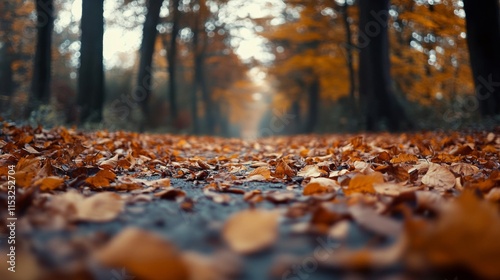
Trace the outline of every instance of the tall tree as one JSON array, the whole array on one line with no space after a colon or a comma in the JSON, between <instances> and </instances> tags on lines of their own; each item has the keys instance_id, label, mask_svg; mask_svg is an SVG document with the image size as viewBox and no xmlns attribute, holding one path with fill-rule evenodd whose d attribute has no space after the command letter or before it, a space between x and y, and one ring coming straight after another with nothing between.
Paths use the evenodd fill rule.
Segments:
<instances>
[{"instance_id":1,"label":"tall tree","mask_svg":"<svg viewBox=\"0 0 500 280\"><path fill-rule=\"evenodd\" d=\"M467 41L469 50L471 67L476 88L476 93L480 106L481 116L490 116L500 114L500 29L499 6L498 0L484 0L478 1L464 0L464 9L466 13L466 21Z\"/></svg>"},{"instance_id":2,"label":"tall tree","mask_svg":"<svg viewBox=\"0 0 500 280\"><path fill-rule=\"evenodd\" d=\"M53 0L35 0L37 15L37 41L34 66L33 77L31 92L30 109L36 108L40 104L44 104L49 102L50 94L51 68L51 53L52 35L54 20L54 15Z\"/></svg>"},{"instance_id":3,"label":"tall tree","mask_svg":"<svg viewBox=\"0 0 500 280\"><path fill-rule=\"evenodd\" d=\"M339 9L342 16L342 21L344 26L345 32L345 49L346 65L348 70L349 84L349 98L352 115L348 117L350 121L349 129L353 130L358 129L357 124L358 126L359 116L358 99L356 95L357 90L356 85L356 74L354 66L354 58L353 51L355 47L353 41L350 18L349 17L349 5L347 1L342 4L336 4L340 5Z\"/></svg>"},{"instance_id":4,"label":"tall tree","mask_svg":"<svg viewBox=\"0 0 500 280\"><path fill-rule=\"evenodd\" d=\"M177 89L176 80L176 71L177 43L177 39L180 28L179 26L180 18L179 3L181 2L178 0L171 0L172 5L171 9L172 15L172 26L170 46L167 53L168 61L169 85L169 95L171 115L173 121L175 121L178 115L177 100L176 87Z\"/></svg>"},{"instance_id":5,"label":"tall tree","mask_svg":"<svg viewBox=\"0 0 500 280\"><path fill-rule=\"evenodd\" d=\"M14 9L9 1L2 1L0 4L0 9L7 14L0 16L0 40L3 44L0 44L0 110L6 110L9 106L11 97L14 90L14 75L12 67L14 60L14 52L13 45L11 41L13 36L9 33L12 29L12 14Z\"/></svg>"},{"instance_id":6,"label":"tall tree","mask_svg":"<svg viewBox=\"0 0 500 280\"><path fill-rule=\"evenodd\" d=\"M80 63L78 83L78 95L77 99L80 110L80 123L89 122L100 122L102 119L102 112L105 94L104 89L103 47L104 20L103 15L103 1L82 1L81 36Z\"/></svg>"},{"instance_id":7,"label":"tall tree","mask_svg":"<svg viewBox=\"0 0 500 280\"><path fill-rule=\"evenodd\" d=\"M205 0L198 0L199 9L195 15L193 30L193 44L194 70L193 93L192 97L196 99L197 90L201 90L201 95L205 110L205 133L209 134L213 134L215 130L215 111L214 104L212 101L211 91L209 89L207 84L205 67L206 53L208 45L208 37L205 26L210 14Z\"/></svg>"},{"instance_id":8,"label":"tall tree","mask_svg":"<svg viewBox=\"0 0 500 280\"><path fill-rule=\"evenodd\" d=\"M157 24L158 26L160 12L163 0L149 0L147 3L147 13L143 28L143 35L140 50L140 58L136 89L135 90L135 95L140 103L144 119L146 122L149 118L149 109L148 102L151 92L153 83L152 60L157 34ZM144 129L144 123L141 124L141 129Z\"/></svg>"},{"instance_id":9,"label":"tall tree","mask_svg":"<svg viewBox=\"0 0 500 280\"><path fill-rule=\"evenodd\" d=\"M390 71L389 48L388 32L389 0L359 0L359 32L358 47L360 48L359 77L359 84L360 98L365 120L365 128L371 131L381 129L380 121L385 120L388 129L393 130L399 130L407 128L412 125L407 117L402 105L398 102L393 93Z\"/></svg>"}]
</instances>

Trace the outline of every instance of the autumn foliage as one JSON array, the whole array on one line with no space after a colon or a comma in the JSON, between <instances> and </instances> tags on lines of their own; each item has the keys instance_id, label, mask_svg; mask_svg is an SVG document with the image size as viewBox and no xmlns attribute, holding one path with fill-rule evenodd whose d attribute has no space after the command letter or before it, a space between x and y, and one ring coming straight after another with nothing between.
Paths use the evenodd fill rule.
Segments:
<instances>
[{"instance_id":1,"label":"autumn foliage","mask_svg":"<svg viewBox=\"0 0 500 280\"><path fill-rule=\"evenodd\" d=\"M89 260L97 262L101 268L122 269L141 279L237 279L248 264L244 260L246 255L272 254L274 260L265 267L268 277L280 279L306 258L313 258L321 273L395 269L400 276L417 275L428 277L450 272L494 279L499 277L500 248L497 241L500 231L500 180L499 163L500 139L497 131L403 134L379 134L281 137L249 141L208 137L157 135L102 131L86 133L64 128L51 129L20 127L4 122L1 133L1 181L0 201L2 218L7 218L7 166L15 164L16 200L19 239L23 242L18 248L18 261L26 264L45 280L61 274L72 277L94 278L98 274L87 265ZM148 205L158 209L167 205L175 206L183 215L204 216L216 205L225 213L222 220L213 221L211 228L198 228L195 223L176 225L190 228L183 236L211 235L215 251L210 253L185 248L169 238L172 227L142 228L126 213L140 213L146 219L155 219ZM63 253L45 244L43 250L30 253L30 248L40 248L35 241L38 234L63 231L72 237L63 245L74 257L69 268L61 259L50 266L34 261ZM297 235L315 240L318 236L333 240L335 247L312 248L299 255L285 256L280 244ZM82 236L76 233L92 225L105 225L118 222L122 225L111 234ZM347 241L354 232L366 237L355 246ZM168 225L176 217L168 215L163 217ZM19 268L22 274L31 279L25 268Z\"/></svg>"}]
</instances>

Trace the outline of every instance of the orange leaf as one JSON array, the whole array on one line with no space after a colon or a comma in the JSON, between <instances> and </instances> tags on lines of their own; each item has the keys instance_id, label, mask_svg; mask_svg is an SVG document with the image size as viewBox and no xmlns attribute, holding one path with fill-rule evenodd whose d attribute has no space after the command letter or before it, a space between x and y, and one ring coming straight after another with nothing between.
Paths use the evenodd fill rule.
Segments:
<instances>
[{"instance_id":1,"label":"orange leaf","mask_svg":"<svg viewBox=\"0 0 500 280\"><path fill-rule=\"evenodd\" d=\"M376 194L375 190L373 186L375 184L379 184L384 183L384 179L382 174L378 172L374 172L368 175L359 174L352 178L350 181L347 189L344 189L344 194L349 195L355 193L367 193Z\"/></svg>"},{"instance_id":2,"label":"orange leaf","mask_svg":"<svg viewBox=\"0 0 500 280\"><path fill-rule=\"evenodd\" d=\"M108 187L110 184L110 182L115 180L116 176L112 171L108 170L100 170L98 173L93 176L86 179L85 182L86 182L92 186L97 188L104 187Z\"/></svg>"},{"instance_id":3,"label":"orange leaf","mask_svg":"<svg viewBox=\"0 0 500 280\"><path fill-rule=\"evenodd\" d=\"M101 249L94 255L97 260L104 265L111 268L126 268L131 275L140 279L146 279L157 280L164 279L168 280L189 279L189 274L187 265L182 259L181 254L173 244L156 234L137 228L127 228L113 238L105 247Z\"/></svg>"},{"instance_id":4,"label":"orange leaf","mask_svg":"<svg viewBox=\"0 0 500 280\"><path fill-rule=\"evenodd\" d=\"M47 177L37 180L34 184L35 186L39 186L41 191L48 191L56 189L61 186L65 179L53 176L49 176L51 177Z\"/></svg>"},{"instance_id":5,"label":"orange leaf","mask_svg":"<svg viewBox=\"0 0 500 280\"><path fill-rule=\"evenodd\" d=\"M266 180L270 178L271 178L271 174L269 168L265 166L262 166L255 169L248 175L247 180Z\"/></svg>"},{"instance_id":6,"label":"orange leaf","mask_svg":"<svg viewBox=\"0 0 500 280\"><path fill-rule=\"evenodd\" d=\"M272 211L251 209L253 210L245 210L232 215L225 223L222 233L224 239L232 249L236 252L244 254L254 253L270 247L276 240L278 236L278 213Z\"/></svg>"},{"instance_id":7,"label":"orange leaf","mask_svg":"<svg viewBox=\"0 0 500 280\"><path fill-rule=\"evenodd\" d=\"M402 153L397 156L391 159L390 162L394 164L401 163L413 163L418 161L418 159L415 155Z\"/></svg>"},{"instance_id":8,"label":"orange leaf","mask_svg":"<svg viewBox=\"0 0 500 280\"><path fill-rule=\"evenodd\" d=\"M77 211L76 218L78 220L98 222L105 222L110 221L116 218L123 210L124 206L124 202L118 194L110 192L101 192L85 199L77 203L76 207Z\"/></svg>"},{"instance_id":9,"label":"orange leaf","mask_svg":"<svg viewBox=\"0 0 500 280\"><path fill-rule=\"evenodd\" d=\"M333 191L337 188L339 188L338 184L334 180L326 178L314 178L304 187L303 191L303 195L308 195L319 194Z\"/></svg>"},{"instance_id":10,"label":"orange leaf","mask_svg":"<svg viewBox=\"0 0 500 280\"><path fill-rule=\"evenodd\" d=\"M295 176L295 172L284 160L280 160L276 168L274 177L279 178L283 178L286 176L289 178L291 178Z\"/></svg>"}]
</instances>

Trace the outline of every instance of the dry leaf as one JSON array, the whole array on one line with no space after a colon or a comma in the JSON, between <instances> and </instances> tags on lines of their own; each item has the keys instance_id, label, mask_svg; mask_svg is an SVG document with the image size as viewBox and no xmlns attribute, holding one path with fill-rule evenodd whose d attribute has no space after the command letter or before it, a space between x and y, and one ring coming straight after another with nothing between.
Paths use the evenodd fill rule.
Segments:
<instances>
[{"instance_id":1,"label":"dry leaf","mask_svg":"<svg viewBox=\"0 0 500 280\"><path fill-rule=\"evenodd\" d=\"M392 158L390 161L392 164L405 163L414 163L418 161L418 159L415 155L402 153L397 156Z\"/></svg>"},{"instance_id":2,"label":"dry leaf","mask_svg":"<svg viewBox=\"0 0 500 280\"><path fill-rule=\"evenodd\" d=\"M334 180L326 178L314 178L304 187L303 192L304 195L309 195L318 194L335 191L336 190L340 188L340 186Z\"/></svg>"},{"instance_id":3,"label":"dry leaf","mask_svg":"<svg viewBox=\"0 0 500 280\"><path fill-rule=\"evenodd\" d=\"M249 174L247 178L247 180L262 180L262 179L266 180L270 178L271 178L271 173L268 167L264 166L262 166L255 169L251 172Z\"/></svg>"},{"instance_id":4,"label":"dry leaf","mask_svg":"<svg viewBox=\"0 0 500 280\"><path fill-rule=\"evenodd\" d=\"M285 160L280 160L276 168L274 177L279 178L283 178L286 176L289 178L291 178L295 176L295 171L287 164Z\"/></svg>"},{"instance_id":5,"label":"dry leaf","mask_svg":"<svg viewBox=\"0 0 500 280\"><path fill-rule=\"evenodd\" d=\"M76 206L77 213L75 219L80 220L94 222L105 222L110 221L114 219L123 211L124 207L124 202L118 194L110 192L101 192L78 202Z\"/></svg>"},{"instance_id":6,"label":"dry leaf","mask_svg":"<svg viewBox=\"0 0 500 280\"><path fill-rule=\"evenodd\" d=\"M351 179L349 183L348 188L343 190L346 195L349 195L355 193L369 193L374 194L375 190L373 186L375 184L379 184L384 183L384 179L382 174L378 172L373 172L368 175L358 174Z\"/></svg>"},{"instance_id":7,"label":"dry leaf","mask_svg":"<svg viewBox=\"0 0 500 280\"><path fill-rule=\"evenodd\" d=\"M465 163L454 163L450 166L450 170L455 173L460 175L467 176L471 176L478 173L479 172L479 168L473 165Z\"/></svg>"},{"instance_id":8,"label":"dry leaf","mask_svg":"<svg viewBox=\"0 0 500 280\"><path fill-rule=\"evenodd\" d=\"M440 209L437 221L426 222L417 220L410 220L408 224L407 233L409 237L410 245L409 258L415 261L418 257L421 263L438 267L448 267L453 265L457 267L465 267L475 272L481 278L500 279L500 270L498 266L500 262L500 244L498 240L500 233L500 216L495 205L488 202L479 200L472 192L465 192L455 200L443 205Z\"/></svg>"},{"instance_id":9,"label":"dry leaf","mask_svg":"<svg viewBox=\"0 0 500 280\"><path fill-rule=\"evenodd\" d=\"M401 223L387 217L381 215L377 213L372 209L362 206L358 205L354 205L349 208L349 212L355 221L361 226L375 233L385 236L393 237L397 236L401 233L403 228Z\"/></svg>"},{"instance_id":10,"label":"dry leaf","mask_svg":"<svg viewBox=\"0 0 500 280\"><path fill-rule=\"evenodd\" d=\"M313 177L313 178L317 177L326 176L327 174L327 172L319 168L318 166L314 165L308 165L303 168L297 173L297 176L299 176L307 178Z\"/></svg>"},{"instance_id":11,"label":"dry leaf","mask_svg":"<svg viewBox=\"0 0 500 280\"><path fill-rule=\"evenodd\" d=\"M47 191L54 190L58 188L63 184L64 180L65 179L53 176L49 176L51 177L47 177L37 180L34 184L35 186L39 186L41 191Z\"/></svg>"},{"instance_id":12,"label":"dry leaf","mask_svg":"<svg viewBox=\"0 0 500 280\"><path fill-rule=\"evenodd\" d=\"M422 178L422 183L429 186L439 188L443 188L447 190L453 188L455 184L455 176L445 167L435 163L431 163L427 172Z\"/></svg>"},{"instance_id":13,"label":"dry leaf","mask_svg":"<svg viewBox=\"0 0 500 280\"><path fill-rule=\"evenodd\" d=\"M176 249L174 245L156 234L137 228L126 228L116 236L107 244L94 255L98 262L110 268L125 268L130 274L139 279L162 280L172 280L189 279L189 269L180 252Z\"/></svg>"},{"instance_id":14,"label":"dry leaf","mask_svg":"<svg viewBox=\"0 0 500 280\"><path fill-rule=\"evenodd\" d=\"M373 187L376 192L377 193L382 195L393 196L398 196L404 189L404 187L400 185L392 183L384 183L380 184L374 184Z\"/></svg>"},{"instance_id":15,"label":"dry leaf","mask_svg":"<svg viewBox=\"0 0 500 280\"><path fill-rule=\"evenodd\" d=\"M118 163L118 159L119 155L117 153L115 156L106 160L102 161L99 165L100 168L107 169L112 169L116 167Z\"/></svg>"},{"instance_id":16,"label":"dry leaf","mask_svg":"<svg viewBox=\"0 0 500 280\"><path fill-rule=\"evenodd\" d=\"M92 186L97 188L106 187L110 186L110 183L115 180L116 176L116 174L109 170L101 170L94 175L95 176L89 177L84 181L86 182Z\"/></svg>"},{"instance_id":17,"label":"dry leaf","mask_svg":"<svg viewBox=\"0 0 500 280\"><path fill-rule=\"evenodd\" d=\"M239 212L229 217L224 226L222 233L224 239L233 251L240 253L247 254L261 251L273 245L278 236L278 220L279 214L274 211L252 209Z\"/></svg>"}]
</instances>

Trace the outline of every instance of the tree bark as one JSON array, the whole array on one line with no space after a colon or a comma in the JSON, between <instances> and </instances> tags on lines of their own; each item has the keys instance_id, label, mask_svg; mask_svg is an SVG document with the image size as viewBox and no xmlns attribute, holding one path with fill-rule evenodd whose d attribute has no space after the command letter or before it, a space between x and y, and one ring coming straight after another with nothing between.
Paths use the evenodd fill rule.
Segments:
<instances>
[{"instance_id":1,"label":"tree bark","mask_svg":"<svg viewBox=\"0 0 500 280\"><path fill-rule=\"evenodd\" d=\"M320 83L319 78L315 76L309 85L309 101L308 106L306 126L304 128L304 133L313 133L317 123L318 112L319 108Z\"/></svg>"},{"instance_id":2,"label":"tree bark","mask_svg":"<svg viewBox=\"0 0 500 280\"><path fill-rule=\"evenodd\" d=\"M198 34L198 18L196 16L193 31L193 46L194 68L194 72L192 85L191 98L191 104L192 126L192 130L195 135L200 133L199 125L198 112L198 93L199 85L198 81L200 80L199 76L201 72L197 69L200 67L196 64L198 63L197 58L199 45Z\"/></svg>"},{"instance_id":3,"label":"tree bark","mask_svg":"<svg viewBox=\"0 0 500 280\"><path fill-rule=\"evenodd\" d=\"M179 31L179 19L180 15L179 10L179 0L171 0L172 4L172 12L173 16L172 19L172 29L170 45L167 56L168 58L169 87L169 93L171 116L173 121L175 121L178 115L176 87L176 68L177 46L177 39Z\"/></svg>"},{"instance_id":4,"label":"tree bark","mask_svg":"<svg viewBox=\"0 0 500 280\"><path fill-rule=\"evenodd\" d=\"M3 113L10 109L11 99L15 90L16 84L14 81L14 75L12 66L13 64L15 53L12 44L12 14L15 14L13 10L15 6L9 1L4 1L0 6L4 11L4 13L10 13L11 17L4 16L0 17L0 28L5 31L3 33L2 31L0 39L3 44L0 47L0 109Z\"/></svg>"},{"instance_id":5,"label":"tree bark","mask_svg":"<svg viewBox=\"0 0 500 280\"><path fill-rule=\"evenodd\" d=\"M359 83L360 98L365 120L365 128L370 131L379 130L384 128L381 124L381 120L385 120L388 129L395 131L412 127L412 123L406 115L402 106L396 99L393 93L390 71L389 46L388 33L388 16L389 0L360 0L359 3L360 10L358 47L360 48Z\"/></svg>"},{"instance_id":6,"label":"tree bark","mask_svg":"<svg viewBox=\"0 0 500 280\"><path fill-rule=\"evenodd\" d=\"M358 99L359 99L356 95L356 82L354 65L353 58L353 52L354 44L352 41L352 33L350 24L349 20L348 3L344 2L340 7L346 35L346 44L345 48L346 54L346 62L348 70L349 80L349 96L350 106L353 114L349 116L349 130L356 130L358 125L360 116L359 117Z\"/></svg>"},{"instance_id":7,"label":"tree bark","mask_svg":"<svg viewBox=\"0 0 500 280\"><path fill-rule=\"evenodd\" d=\"M151 93L153 85L153 77L152 62L157 34L157 27L159 20L160 12L163 0L149 0L147 4L147 13L143 28L143 33L140 51L140 59L136 86L135 91L135 99L140 103L143 115L143 121L141 124L141 130L143 130L146 123L149 119L149 107L148 103Z\"/></svg>"},{"instance_id":8,"label":"tree bark","mask_svg":"<svg viewBox=\"0 0 500 280\"><path fill-rule=\"evenodd\" d=\"M34 66L32 86L31 90L30 109L33 109L42 104L48 104L50 97L51 69L51 53L52 35L54 20L53 0L37 0L36 2L37 20L37 41Z\"/></svg>"},{"instance_id":9,"label":"tree bark","mask_svg":"<svg viewBox=\"0 0 500 280\"><path fill-rule=\"evenodd\" d=\"M481 114L484 117L500 114L500 31L499 4L497 0L482 0L480 1L464 0L464 9L466 13L466 22L467 40L470 58L470 63L471 67Z\"/></svg>"},{"instance_id":10,"label":"tree bark","mask_svg":"<svg viewBox=\"0 0 500 280\"><path fill-rule=\"evenodd\" d=\"M10 42L6 41L6 42L0 49L0 109L4 112L9 109L10 105L11 98L14 90L14 84L12 66L13 61L12 58L13 54L12 49Z\"/></svg>"},{"instance_id":11,"label":"tree bark","mask_svg":"<svg viewBox=\"0 0 500 280\"><path fill-rule=\"evenodd\" d=\"M80 123L89 122L95 123L102 121L102 112L105 94L104 87L103 47L104 20L103 15L103 1L82 1L81 36L80 63L78 85L78 95L77 99L80 109Z\"/></svg>"}]
</instances>

